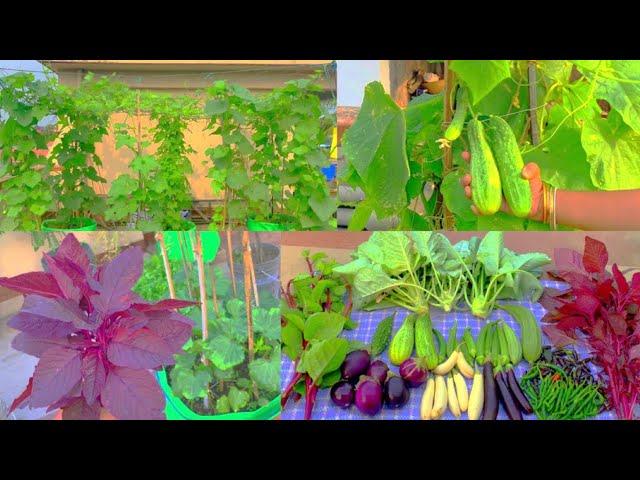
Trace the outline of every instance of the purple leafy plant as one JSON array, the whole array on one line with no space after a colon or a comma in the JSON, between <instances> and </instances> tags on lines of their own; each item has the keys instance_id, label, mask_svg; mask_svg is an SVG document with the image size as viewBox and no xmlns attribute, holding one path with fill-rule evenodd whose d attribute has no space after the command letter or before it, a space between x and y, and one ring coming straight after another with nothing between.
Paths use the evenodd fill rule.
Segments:
<instances>
[{"instance_id":1,"label":"purple leafy plant","mask_svg":"<svg viewBox=\"0 0 640 480\"><path fill-rule=\"evenodd\" d=\"M11 344L13 348L40 359L24 391L11 405L10 411L24 407L48 407L48 412L60 407L63 419L98 419L103 408L118 419L164 419L164 396L151 370L174 364L174 356L191 336L193 324L190 319L177 313L175 309L191 306L194 302L179 300L164 300L150 305L132 291L143 270L143 251L135 246L126 249L110 262L97 268L91 265L88 255L73 234L68 234L54 255L44 254L45 271L27 273L9 278L0 276L0 285L25 295L23 308L9 320L9 326L20 331Z\"/></svg>"}]
</instances>

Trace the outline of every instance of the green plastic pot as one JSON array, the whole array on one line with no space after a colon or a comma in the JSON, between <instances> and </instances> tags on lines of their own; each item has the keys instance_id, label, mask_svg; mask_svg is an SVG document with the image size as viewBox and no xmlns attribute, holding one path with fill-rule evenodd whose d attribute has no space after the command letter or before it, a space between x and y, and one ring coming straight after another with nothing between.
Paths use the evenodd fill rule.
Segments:
<instances>
[{"instance_id":1,"label":"green plastic pot","mask_svg":"<svg viewBox=\"0 0 640 480\"><path fill-rule=\"evenodd\" d=\"M182 250L180 247L180 241L179 236L182 235L183 245L187 259L190 263L195 260L192 241L193 236L190 232L196 232L196 225L189 221L190 228L184 232L176 231L167 231L163 232L167 253L170 260L178 260L182 259ZM214 231L200 231L203 251L203 258L206 263L214 260L217 254L220 244L220 237L218 232ZM158 242L157 248L158 253L160 253L160 246Z\"/></svg>"},{"instance_id":2,"label":"green plastic pot","mask_svg":"<svg viewBox=\"0 0 640 480\"><path fill-rule=\"evenodd\" d=\"M78 217L74 219L82 226L73 228L65 227L62 225L60 221L54 219L44 220L41 230L43 231L52 232L60 231L64 232L69 231L97 231L97 224L95 220L85 217Z\"/></svg>"},{"instance_id":3,"label":"green plastic pot","mask_svg":"<svg viewBox=\"0 0 640 480\"><path fill-rule=\"evenodd\" d=\"M259 221L252 219L247 219L247 227L248 231L254 232L267 231L288 231L292 229L283 224L279 223L275 223L269 222Z\"/></svg>"},{"instance_id":4,"label":"green plastic pot","mask_svg":"<svg viewBox=\"0 0 640 480\"><path fill-rule=\"evenodd\" d=\"M166 373L163 370L156 373L159 384L164 392L166 401L165 412L167 420L271 420L276 418L281 412L281 397L279 395L266 405L254 411L223 414L217 415L201 415L194 412L179 398L174 395L169 385Z\"/></svg>"}]
</instances>

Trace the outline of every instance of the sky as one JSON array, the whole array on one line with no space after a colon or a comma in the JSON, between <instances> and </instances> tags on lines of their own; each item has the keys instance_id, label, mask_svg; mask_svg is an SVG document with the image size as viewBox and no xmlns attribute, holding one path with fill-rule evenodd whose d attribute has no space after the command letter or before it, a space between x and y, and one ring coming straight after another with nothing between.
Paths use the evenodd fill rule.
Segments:
<instances>
[{"instance_id":1,"label":"sky","mask_svg":"<svg viewBox=\"0 0 640 480\"><path fill-rule=\"evenodd\" d=\"M337 102L338 106L360 106L363 100L364 88L370 81L380 80L380 60L337 60Z\"/></svg>"},{"instance_id":2,"label":"sky","mask_svg":"<svg viewBox=\"0 0 640 480\"><path fill-rule=\"evenodd\" d=\"M40 72L43 71L43 66L38 61L34 60L0 60L0 75L4 75L11 74L16 72L10 69L32 70ZM34 74L38 77L43 77L43 74Z\"/></svg>"}]
</instances>

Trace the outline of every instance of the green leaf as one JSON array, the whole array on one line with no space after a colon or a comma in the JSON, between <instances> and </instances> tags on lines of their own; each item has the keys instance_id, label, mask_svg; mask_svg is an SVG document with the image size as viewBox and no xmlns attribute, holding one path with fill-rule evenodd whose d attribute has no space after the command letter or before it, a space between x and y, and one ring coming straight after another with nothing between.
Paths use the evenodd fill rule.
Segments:
<instances>
[{"instance_id":1,"label":"green leaf","mask_svg":"<svg viewBox=\"0 0 640 480\"><path fill-rule=\"evenodd\" d=\"M460 182L464 172L458 171L452 171L445 176L440 187L447 209L453 213L462 220L476 222L476 217L471 208L472 203L470 199L466 197L464 190Z\"/></svg>"},{"instance_id":2,"label":"green leaf","mask_svg":"<svg viewBox=\"0 0 640 480\"><path fill-rule=\"evenodd\" d=\"M255 360L249 364L249 373L251 378L257 385L259 389L269 392L278 392L280 385L280 360L279 355L275 355L270 360L262 359Z\"/></svg>"},{"instance_id":3,"label":"green leaf","mask_svg":"<svg viewBox=\"0 0 640 480\"><path fill-rule=\"evenodd\" d=\"M41 177L39 173L34 171L28 171L20 175L20 182L29 187L33 187L37 185L41 181Z\"/></svg>"},{"instance_id":4,"label":"green leaf","mask_svg":"<svg viewBox=\"0 0 640 480\"><path fill-rule=\"evenodd\" d=\"M249 401L250 397L249 393L243 390L240 390L234 386L232 386L228 393L229 404L231 408L235 413L246 407Z\"/></svg>"},{"instance_id":5,"label":"green leaf","mask_svg":"<svg viewBox=\"0 0 640 480\"><path fill-rule=\"evenodd\" d=\"M267 340L272 341L279 340L281 335L280 316L280 308L274 308L266 309L260 308L254 308L252 312L253 316L254 328L256 332L262 334Z\"/></svg>"},{"instance_id":6,"label":"green leaf","mask_svg":"<svg viewBox=\"0 0 640 480\"><path fill-rule=\"evenodd\" d=\"M204 113L208 116L212 116L219 115L227 111L229 107L229 103L227 99L213 99L215 100L210 100L206 102L204 109Z\"/></svg>"},{"instance_id":7,"label":"green leaf","mask_svg":"<svg viewBox=\"0 0 640 480\"><path fill-rule=\"evenodd\" d=\"M109 194L110 197L117 196L129 196L138 186L137 181L128 175L121 175L112 182Z\"/></svg>"},{"instance_id":8,"label":"green leaf","mask_svg":"<svg viewBox=\"0 0 640 480\"><path fill-rule=\"evenodd\" d=\"M341 338L333 338L313 343L305 353L300 364L313 380L317 385L324 374L338 369L343 362L346 356L348 348L348 340Z\"/></svg>"},{"instance_id":9,"label":"green leaf","mask_svg":"<svg viewBox=\"0 0 640 480\"><path fill-rule=\"evenodd\" d=\"M137 140L133 137L127 134L116 134L116 149L121 149L124 145L135 151L137 148Z\"/></svg>"},{"instance_id":10,"label":"green leaf","mask_svg":"<svg viewBox=\"0 0 640 480\"><path fill-rule=\"evenodd\" d=\"M222 370L227 370L242 363L245 358L244 348L233 340L224 335L220 335L210 340L205 346L205 352L208 359L218 368Z\"/></svg>"},{"instance_id":11,"label":"green leaf","mask_svg":"<svg viewBox=\"0 0 640 480\"><path fill-rule=\"evenodd\" d=\"M200 398L205 398L208 394L208 388L212 378L210 373L204 369L200 369L194 372L193 370L176 367L170 373L172 387L174 392L188 400L192 400Z\"/></svg>"},{"instance_id":12,"label":"green leaf","mask_svg":"<svg viewBox=\"0 0 640 480\"><path fill-rule=\"evenodd\" d=\"M234 190L238 190L243 188L249 184L249 178L247 173L245 169L237 167L239 168L234 168L228 172L226 180L227 184L230 188Z\"/></svg>"},{"instance_id":13,"label":"green leaf","mask_svg":"<svg viewBox=\"0 0 640 480\"><path fill-rule=\"evenodd\" d=\"M464 82L469 90L473 105L477 104L498 85L504 80L511 76L508 60L452 60L449 64L449 68L456 73L460 80Z\"/></svg>"},{"instance_id":14,"label":"green leaf","mask_svg":"<svg viewBox=\"0 0 640 480\"><path fill-rule=\"evenodd\" d=\"M244 190L244 194L253 202L268 202L270 199L270 194L268 186L264 184L260 183L252 183Z\"/></svg>"},{"instance_id":15,"label":"green leaf","mask_svg":"<svg viewBox=\"0 0 640 480\"><path fill-rule=\"evenodd\" d=\"M308 153L305 157L309 164L320 168L328 166L330 163L330 159L325 153L320 150L315 150Z\"/></svg>"},{"instance_id":16,"label":"green leaf","mask_svg":"<svg viewBox=\"0 0 640 480\"><path fill-rule=\"evenodd\" d=\"M320 388L329 388L339 381L340 381L341 377L341 373L340 369L328 373L323 376L320 383Z\"/></svg>"},{"instance_id":17,"label":"green leaf","mask_svg":"<svg viewBox=\"0 0 640 480\"><path fill-rule=\"evenodd\" d=\"M326 221L330 218L336 213L337 205L337 199L333 197L324 195L320 193L315 193L310 197L309 201L309 205L316 214L321 221Z\"/></svg>"},{"instance_id":18,"label":"green leaf","mask_svg":"<svg viewBox=\"0 0 640 480\"><path fill-rule=\"evenodd\" d=\"M131 164L132 170L139 172L143 175L147 176L148 175L159 166L157 159L151 155L140 155L135 157Z\"/></svg>"},{"instance_id":19,"label":"green leaf","mask_svg":"<svg viewBox=\"0 0 640 480\"><path fill-rule=\"evenodd\" d=\"M495 275L500 267L500 261L503 249L503 236L502 232L492 231L488 231L479 244L476 256L477 261L483 264L487 275Z\"/></svg>"},{"instance_id":20,"label":"green leaf","mask_svg":"<svg viewBox=\"0 0 640 480\"><path fill-rule=\"evenodd\" d=\"M406 148L406 131L404 115L399 106L387 95L379 82L372 82L366 86L364 100L356 121L346 132L343 142L343 152L348 163L345 181L354 180L353 185L361 187L367 199L380 218L392 215L406 207L407 201L405 186L410 174Z\"/></svg>"},{"instance_id":21,"label":"green leaf","mask_svg":"<svg viewBox=\"0 0 640 480\"><path fill-rule=\"evenodd\" d=\"M231 412L231 406L228 398L226 395L222 395L224 396L218 398L216 401L216 412L219 414L225 414Z\"/></svg>"},{"instance_id":22,"label":"green leaf","mask_svg":"<svg viewBox=\"0 0 640 480\"><path fill-rule=\"evenodd\" d=\"M302 340L303 336L301 331L295 325L289 322L281 328L282 342L284 351L290 359L294 361L299 358L303 351L302 344Z\"/></svg>"},{"instance_id":23,"label":"green leaf","mask_svg":"<svg viewBox=\"0 0 640 480\"><path fill-rule=\"evenodd\" d=\"M337 313L323 312L319 312L312 315L306 320L304 331L304 337L306 341L319 340L324 340L336 337L342 332L346 318Z\"/></svg>"},{"instance_id":24,"label":"green leaf","mask_svg":"<svg viewBox=\"0 0 640 480\"><path fill-rule=\"evenodd\" d=\"M226 302L226 309L233 318L237 320L243 318L245 314L245 305L244 301L236 298L232 298Z\"/></svg>"},{"instance_id":25,"label":"green leaf","mask_svg":"<svg viewBox=\"0 0 640 480\"><path fill-rule=\"evenodd\" d=\"M350 231L360 231L365 229L373 211L373 207L365 200L358 203L349 222L348 229Z\"/></svg>"},{"instance_id":26,"label":"green leaf","mask_svg":"<svg viewBox=\"0 0 640 480\"><path fill-rule=\"evenodd\" d=\"M640 188L640 134L633 130L622 121L622 117L615 111L611 111L606 119L597 117L585 123L582 132L582 144L587 154L591 169L591 178L595 186L603 190L624 190Z\"/></svg>"}]
</instances>

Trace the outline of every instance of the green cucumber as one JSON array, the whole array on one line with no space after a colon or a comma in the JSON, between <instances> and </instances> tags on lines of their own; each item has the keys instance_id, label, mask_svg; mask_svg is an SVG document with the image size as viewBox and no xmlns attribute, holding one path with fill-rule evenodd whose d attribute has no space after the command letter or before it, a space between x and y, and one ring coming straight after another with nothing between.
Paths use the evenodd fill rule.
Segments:
<instances>
[{"instance_id":1,"label":"green cucumber","mask_svg":"<svg viewBox=\"0 0 640 480\"><path fill-rule=\"evenodd\" d=\"M481 122L474 118L469 122L468 129L468 135L471 157L472 199L473 203L482 215L491 215L496 213L500 209L502 201L502 192L500 175L496 165L493 153L485 137L484 128Z\"/></svg>"},{"instance_id":2,"label":"green cucumber","mask_svg":"<svg viewBox=\"0 0 640 480\"><path fill-rule=\"evenodd\" d=\"M416 314L409 314L406 318L402 325L395 334L390 344L388 353L390 362L395 365L399 365L410 357L413 351L414 345L414 331L416 318Z\"/></svg>"},{"instance_id":3,"label":"green cucumber","mask_svg":"<svg viewBox=\"0 0 640 480\"><path fill-rule=\"evenodd\" d=\"M491 116L487 123L486 135L498 169L503 193L512 212L516 217L525 218L530 214L532 206L532 195L529 181L521 177L524 164L517 141L513 131L507 122L498 116Z\"/></svg>"},{"instance_id":4,"label":"green cucumber","mask_svg":"<svg viewBox=\"0 0 640 480\"><path fill-rule=\"evenodd\" d=\"M435 342L433 334L433 329L428 312L417 317L415 325L415 341L416 355L420 358L424 358L427 368L431 369L437 367L439 357L435 346Z\"/></svg>"},{"instance_id":5,"label":"green cucumber","mask_svg":"<svg viewBox=\"0 0 640 480\"><path fill-rule=\"evenodd\" d=\"M454 115L449 125L444 134L444 138L451 142L459 138L462 132L468 109L468 95L466 89L460 85L456 94L456 107Z\"/></svg>"}]
</instances>

